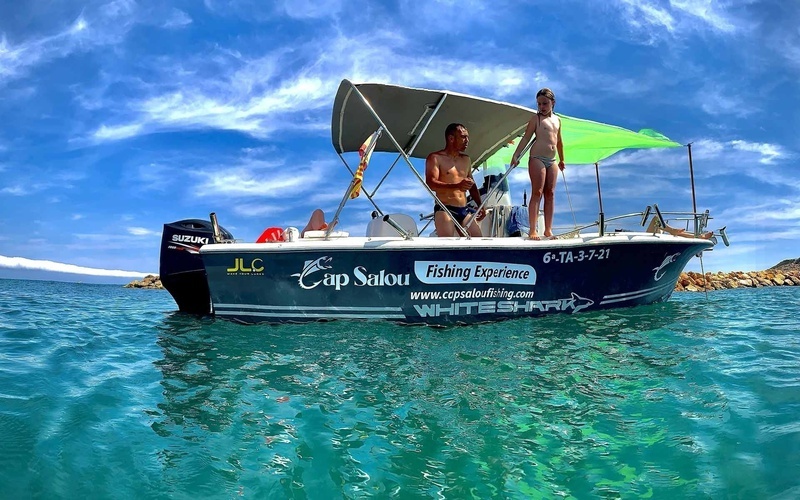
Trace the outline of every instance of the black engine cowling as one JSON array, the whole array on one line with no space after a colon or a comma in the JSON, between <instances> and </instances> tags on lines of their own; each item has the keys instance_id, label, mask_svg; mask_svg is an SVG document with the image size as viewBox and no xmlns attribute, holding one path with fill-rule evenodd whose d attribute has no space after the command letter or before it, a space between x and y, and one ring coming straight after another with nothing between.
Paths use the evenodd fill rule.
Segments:
<instances>
[{"instance_id":1,"label":"black engine cowling","mask_svg":"<svg viewBox=\"0 0 800 500\"><path fill-rule=\"evenodd\" d=\"M210 221L197 219L186 219L164 225L160 254L160 277L162 284L174 298L180 311L203 315L211 313L211 304L205 269L199 251L203 245L214 242L213 226ZM222 240L232 240L233 236L225 228L219 227Z\"/></svg>"}]
</instances>

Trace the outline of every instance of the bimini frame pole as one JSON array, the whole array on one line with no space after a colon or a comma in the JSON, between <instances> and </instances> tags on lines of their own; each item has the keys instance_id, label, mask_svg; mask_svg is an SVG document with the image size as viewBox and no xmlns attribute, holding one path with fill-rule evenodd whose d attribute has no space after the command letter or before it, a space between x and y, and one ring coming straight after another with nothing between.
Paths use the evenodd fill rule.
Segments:
<instances>
[{"instance_id":1,"label":"bimini frame pole","mask_svg":"<svg viewBox=\"0 0 800 500\"><path fill-rule=\"evenodd\" d=\"M413 151L431 122L432 116L423 124L420 130L420 126L430 112L436 114L446 98L445 93L434 106L429 105L419 119L412 131L420 131L415 134L412 142L406 154L410 155ZM375 202L373 198L382 184L394 168L399 160L403 158L402 154L398 154L394 161L372 191L371 194L364 186L363 189L364 194L380 215L384 215L383 211ZM352 176L356 174L349 166L341 153L336 153Z\"/></svg>"},{"instance_id":2,"label":"bimini frame pole","mask_svg":"<svg viewBox=\"0 0 800 500\"><path fill-rule=\"evenodd\" d=\"M604 236L604 229L605 221L603 207L601 189L600 183L599 168L599 163L595 162L596 179L599 204L599 236Z\"/></svg>"},{"instance_id":3,"label":"bimini frame pole","mask_svg":"<svg viewBox=\"0 0 800 500\"><path fill-rule=\"evenodd\" d=\"M412 133L415 132L413 140L405 152L407 155L411 155L414 151L419 142L428 128L433 119L439 111L445 100L446 100L447 94L443 94L436 104L436 105L432 107L428 106L412 130ZM377 191L396 165L402 156L399 154L395 159L391 166L377 184L370 196L374 196ZM428 118L423 125L422 122L426 117L427 115Z\"/></svg>"},{"instance_id":4,"label":"bimini frame pole","mask_svg":"<svg viewBox=\"0 0 800 500\"><path fill-rule=\"evenodd\" d=\"M518 165L519 167L519 162L514 166L510 166L504 174L494 184L485 194L482 199L482 203L478 207L476 213L483 209L488 200L500 186L503 182ZM525 147L519 156L520 160L524 157L533 144L534 141L530 141ZM467 229L477 220L476 217L472 217L465 227Z\"/></svg>"},{"instance_id":5,"label":"bimini frame pole","mask_svg":"<svg viewBox=\"0 0 800 500\"><path fill-rule=\"evenodd\" d=\"M411 162L409 155L399 144L392 133L386 126L369 102L352 82L350 82L352 90L359 98L367 110L374 118L400 154L406 162L413 173L439 206L446 211L446 209L444 205L426 183L424 178L416 170ZM445 92L440 100L432 113L431 113L419 134L420 139L428 127L446 99L447 95ZM338 222L338 216L343 207L342 203L326 233L326 239L336 222ZM469 238L468 232L457 221L453 220L454 225L459 233L464 234ZM415 147L419 139L413 142L412 149Z\"/></svg>"},{"instance_id":6,"label":"bimini frame pole","mask_svg":"<svg viewBox=\"0 0 800 500\"><path fill-rule=\"evenodd\" d=\"M325 237L327 239L333 229L338 223L338 218L353 190L356 180L355 173L353 173L353 177L332 219L331 223L326 230ZM383 132L383 127L379 127L374 134L378 134L370 145L368 149L364 154L370 156ZM339 156L348 168L349 171L350 169L341 154ZM370 201L377 208L372 198L367 195ZM363 178L362 180L362 189L363 187Z\"/></svg>"},{"instance_id":7,"label":"bimini frame pole","mask_svg":"<svg viewBox=\"0 0 800 500\"><path fill-rule=\"evenodd\" d=\"M694 180L692 156L692 143L688 143L687 145L692 196L692 208L694 224L694 233L695 237L699 237L700 231L703 230L698 222L696 199L696 193ZM704 268L703 255L701 251L699 258L700 258L701 272L703 276L704 282L703 286L707 302L709 300L707 279Z\"/></svg>"},{"instance_id":8,"label":"bimini frame pole","mask_svg":"<svg viewBox=\"0 0 800 500\"><path fill-rule=\"evenodd\" d=\"M688 153L688 158L690 173L691 188L692 198L692 208L694 223L694 232L696 238L699 235L700 229L698 226L697 212L696 199L696 192L695 187L693 170L692 153L692 143L687 143Z\"/></svg>"}]
</instances>

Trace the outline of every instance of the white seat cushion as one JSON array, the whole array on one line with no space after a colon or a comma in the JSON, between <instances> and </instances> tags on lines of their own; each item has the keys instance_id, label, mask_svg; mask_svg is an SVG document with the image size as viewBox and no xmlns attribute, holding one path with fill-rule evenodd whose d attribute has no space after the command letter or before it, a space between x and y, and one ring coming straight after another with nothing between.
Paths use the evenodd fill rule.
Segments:
<instances>
[{"instance_id":1,"label":"white seat cushion","mask_svg":"<svg viewBox=\"0 0 800 500\"><path fill-rule=\"evenodd\" d=\"M382 217L372 218L367 227L366 234L367 237L397 237L401 236L396 229L392 227L389 223L382 220ZM392 220L409 232L412 237L418 236L418 228L413 218L405 214L397 213L395 214L389 214Z\"/></svg>"}]
</instances>

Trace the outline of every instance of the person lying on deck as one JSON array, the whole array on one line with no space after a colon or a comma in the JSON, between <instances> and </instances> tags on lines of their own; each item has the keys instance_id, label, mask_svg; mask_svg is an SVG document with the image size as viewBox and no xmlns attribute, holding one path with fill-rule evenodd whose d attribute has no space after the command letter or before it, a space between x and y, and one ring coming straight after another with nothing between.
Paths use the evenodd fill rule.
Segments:
<instances>
[{"instance_id":1,"label":"person lying on deck","mask_svg":"<svg viewBox=\"0 0 800 500\"><path fill-rule=\"evenodd\" d=\"M677 236L691 238L695 238L694 233L686 230L674 228L667 224L663 228L657 217L653 217L646 230L648 232L655 234L659 232L665 232L672 235ZM711 239L713 235L713 231L709 231L696 236L701 239Z\"/></svg>"},{"instance_id":2,"label":"person lying on deck","mask_svg":"<svg viewBox=\"0 0 800 500\"><path fill-rule=\"evenodd\" d=\"M466 190L470 192L473 200L480 206L481 198L479 191L471 175L471 159L464 153L469 143L469 134L464 124L452 123L445 130L446 145L444 149L429 154L426 159L426 183L446 208L445 211L438 203L434 205L434 223L437 236L448 237L457 235L454 220L462 226L466 226L476 214L474 209L467 206ZM469 236L481 237L481 230L478 224L472 223L468 229ZM483 220L485 213L483 209L477 215L477 220Z\"/></svg>"}]
</instances>

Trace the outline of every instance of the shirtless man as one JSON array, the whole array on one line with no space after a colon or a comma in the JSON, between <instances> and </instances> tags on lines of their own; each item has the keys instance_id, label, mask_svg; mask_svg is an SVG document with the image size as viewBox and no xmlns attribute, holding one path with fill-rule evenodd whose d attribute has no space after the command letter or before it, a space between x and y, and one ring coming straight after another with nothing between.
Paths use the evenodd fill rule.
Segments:
<instances>
[{"instance_id":1,"label":"shirtless man","mask_svg":"<svg viewBox=\"0 0 800 500\"><path fill-rule=\"evenodd\" d=\"M538 113L531 118L512 158L511 167L516 166L519 162L521 152L535 133L535 140L530 150L529 163L529 173L532 187L529 208L530 231L529 238L536 240L540 239L537 230L537 225L540 201L544 195L544 238L552 238L552 226L554 211L554 198L556 182L559 168L562 172L565 168L560 119L553 112L555 97L552 91L547 88L542 88L537 94ZM555 166L555 155L557 151L559 159L557 170Z\"/></svg>"},{"instance_id":2,"label":"shirtless man","mask_svg":"<svg viewBox=\"0 0 800 500\"><path fill-rule=\"evenodd\" d=\"M463 226L467 225L474 215L474 210L467 207L466 191L469 190L473 200L480 206L481 198L477 187L471 176L471 162L469 156L464 154L469 142L469 134L464 125L455 123L448 125L445 132L446 147L442 150L429 154L426 159L426 183L446 207L446 212L438 204L434 204L434 220L437 237L449 237L457 235L453 219ZM481 231L478 224L472 224L468 229L469 235L475 237L481 237ZM484 216L483 209L477 216L477 220L482 220Z\"/></svg>"}]
</instances>

